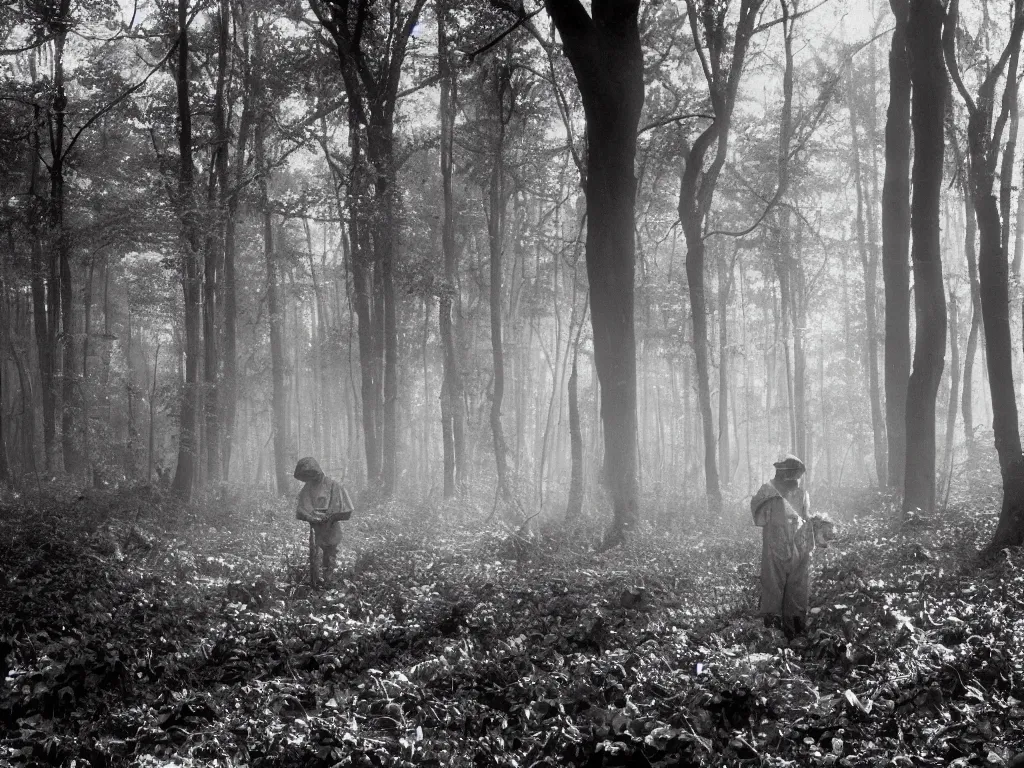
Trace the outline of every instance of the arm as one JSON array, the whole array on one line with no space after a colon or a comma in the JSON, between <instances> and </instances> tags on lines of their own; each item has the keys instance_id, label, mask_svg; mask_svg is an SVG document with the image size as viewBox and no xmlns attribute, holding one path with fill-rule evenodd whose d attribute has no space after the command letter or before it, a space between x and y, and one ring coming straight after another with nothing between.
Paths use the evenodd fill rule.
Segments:
<instances>
[{"instance_id":1,"label":"arm","mask_svg":"<svg viewBox=\"0 0 1024 768\"><path fill-rule=\"evenodd\" d=\"M311 523L318 521L316 514L313 509L312 502L307 491L305 485L298 495L295 518L299 520Z\"/></svg>"},{"instance_id":2,"label":"arm","mask_svg":"<svg viewBox=\"0 0 1024 768\"><path fill-rule=\"evenodd\" d=\"M768 524L771 507L770 499L769 501L764 502L754 510L753 515L754 525L763 528Z\"/></svg>"}]
</instances>

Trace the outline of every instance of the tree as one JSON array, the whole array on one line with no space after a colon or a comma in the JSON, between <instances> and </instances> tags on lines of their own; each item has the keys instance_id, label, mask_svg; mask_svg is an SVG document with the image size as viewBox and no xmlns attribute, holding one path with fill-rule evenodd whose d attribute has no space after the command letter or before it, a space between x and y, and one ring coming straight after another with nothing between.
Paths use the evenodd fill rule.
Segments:
<instances>
[{"instance_id":1,"label":"tree","mask_svg":"<svg viewBox=\"0 0 1024 768\"><path fill-rule=\"evenodd\" d=\"M911 216L910 209L910 159L911 153L910 104L911 84L907 48L908 0L889 0L896 21L889 56L889 100L885 131L885 168L882 195L882 259L885 306L884 368L888 477L888 487L899 492L903 490L906 456L906 411L911 362L910 333L910 274L909 261Z\"/></svg>"},{"instance_id":2,"label":"tree","mask_svg":"<svg viewBox=\"0 0 1024 768\"><path fill-rule=\"evenodd\" d=\"M348 102L351 161L350 199L353 283L359 326L359 339L363 398L362 407L368 478L371 488L378 484L386 496L394 492L397 464L398 335L394 273L398 234L395 143L395 114L404 61L410 38L427 0L395 0L386 4L377 0L310 0L311 8L332 39L339 61Z\"/></svg>"},{"instance_id":3,"label":"tree","mask_svg":"<svg viewBox=\"0 0 1024 768\"><path fill-rule=\"evenodd\" d=\"M613 520L604 542L607 547L619 544L628 534L638 519L636 348L634 306L635 244L634 234L636 134L644 99L643 61L639 30L639 0L610 0L593 4L590 15L579 0L545 0L546 8L555 24L576 77L587 125L586 179L585 184L587 220L586 255L596 368L601 390L601 416L604 428L604 478L612 498Z\"/></svg>"},{"instance_id":4,"label":"tree","mask_svg":"<svg viewBox=\"0 0 1024 768\"><path fill-rule=\"evenodd\" d=\"M506 229L508 193L505 175L505 156L506 128L515 107L515 92L512 85L510 64L498 54L490 64L487 73L487 97L491 102L488 110L491 126L490 166L485 189L484 205L487 224L489 262L489 303L493 382L489 420L495 457L498 491L505 503L512 501L512 494L509 482L508 453L502 422L502 410L506 383L502 317L503 307L503 263Z\"/></svg>"},{"instance_id":5,"label":"tree","mask_svg":"<svg viewBox=\"0 0 1024 768\"><path fill-rule=\"evenodd\" d=\"M880 394L878 360L877 279L878 256L876 242L865 217L870 215L871 200L869 196L867 184L863 177L860 144L857 119L859 106L853 76L849 80L850 95L849 104L852 144L852 160L856 193L856 225L857 243L864 275L865 316L867 340L866 351L866 370L870 402L875 465L879 488L885 488L887 478L885 430Z\"/></svg>"},{"instance_id":6,"label":"tree","mask_svg":"<svg viewBox=\"0 0 1024 768\"><path fill-rule=\"evenodd\" d=\"M459 363L456 312L458 306L457 259L455 236L455 204L452 185L454 148L454 127L456 112L456 78L453 71L450 52L446 2L442 0L437 7L438 39L438 72L440 79L440 160L442 187L442 232L441 237L444 266L444 279L439 302L439 322L443 354L443 379L441 399L444 481L444 498L452 498L458 489L465 489L465 411L462 378Z\"/></svg>"},{"instance_id":7,"label":"tree","mask_svg":"<svg viewBox=\"0 0 1024 768\"><path fill-rule=\"evenodd\" d=\"M936 490L936 402L943 369L946 341L946 310L941 258L940 213L944 152L944 121L948 83L942 56L943 9L939 0L912 0L908 14L907 42L912 88L912 128L915 148L912 175L913 192L911 206L912 253L916 328L913 365L907 392L906 425L907 442L905 468L904 514L917 510L934 511Z\"/></svg>"},{"instance_id":8,"label":"tree","mask_svg":"<svg viewBox=\"0 0 1024 768\"><path fill-rule=\"evenodd\" d=\"M703 430L705 478L708 509L715 515L720 514L722 504L712 412L708 350L707 305L705 290L705 224L720 174L726 160L730 128L744 63L757 16L765 0L741 0L738 20L732 37L731 58L727 66L724 60L728 49L727 20L728 3L714 4L700 0L687 0L687 12L693 39L707 83L712 110L712 119L690 146L684 160L678 210L687 245L686 270L693 327L693 346L695 355L699 405ZM707 158L713 146L714 153L709 164Z\"/></svg>"},{"instance_id":9,"label":"tree","mask_svg":"<svg viewBox=\"0 0 1024 768\"><path fill-rule=\"evenodd\" d=\"M1024 543L1024 454L1022 450L1012 366L1012 339L1009 311L1009 257L1004 245L995 181L1002 135L1016 95L1017 70L1024 25L1024 0L1014 0L1011 26L1005 47L984 73L976 98L964 86L956 53L956 38L959 19L959 0L951 0L943 33L943 49L950 76L967 108L970 180L978 231L978 267L983 326L996 447L1001 471L1003 498L997 527L988 548L990 552ZM999 112L995 115L996 87L1001 78L1005 81Z\"/></svg>"},{"instance_id":10,"label":"tree","mask_svg":"<svg viewBox=\"0 0 1024 768\"><path fill-rule=\"evenodd\" d=\"M180 426L178 459L172 486L173 492L185 501L190 500L196 478L199 446L197 425L201 347L201 278L199 259L202 244L195 185L195 167L193 157L192 112L190 93L189 56L189 25L188 0L177 0L177 52L174 76L178 125L178 143L179 155L176 200L180 218L180 271L184 302L185 344L184 348L185 374L180 409Z\"/></svg>"}]
</instances>

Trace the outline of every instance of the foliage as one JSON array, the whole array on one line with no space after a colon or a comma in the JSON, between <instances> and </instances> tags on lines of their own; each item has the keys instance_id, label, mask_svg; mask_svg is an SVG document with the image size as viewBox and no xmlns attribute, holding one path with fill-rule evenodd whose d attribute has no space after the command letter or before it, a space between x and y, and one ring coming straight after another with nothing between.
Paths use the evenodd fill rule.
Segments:
<instances>
[{"instance_id":1,"label":"foliage","mask_svg":"<svg viewBox=\"0 0 1024 768\"><path fill-rule=\"evenodd\" d=\"M310 592L305 583L305 533L286 506L271 498L223 490L184 510L171 506L152 487L127 491L6 498L3 505L0 652L9 651L10 673L0 694L0 760L13 764L196 765L223 759L228 765L946 765L1005 764L1021 747L1024 692L1024 587L1016 550L983 569L973 563L974 548L988 536L989 520L979 514L987 488L921 527L896 532L888 508L831 510L842 526L840 539L822 555L809 637L791 647L753 619L758 542L752 526L735 535L643 533L627 546L599 555L561 530L548 528L532 539L512 536L500 527L457 525L455 508L381 509L358 515L347 529L343 572L329 592Z\"/></svg>"}]
</instances>

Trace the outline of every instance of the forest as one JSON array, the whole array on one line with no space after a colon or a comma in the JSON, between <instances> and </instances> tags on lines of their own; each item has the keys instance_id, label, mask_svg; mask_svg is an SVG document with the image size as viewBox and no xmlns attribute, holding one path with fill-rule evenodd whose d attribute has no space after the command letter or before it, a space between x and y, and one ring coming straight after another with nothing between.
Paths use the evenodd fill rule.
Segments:
<instances>
[{"instance_id":1,"label":"forest","mask_svg":"<svg viewBox=\"0 0 1024 768\"><path fill-rule=\"evenodd\" d=\"M2 0L0 33L0 764L89 766L1024 765L1024 463L1017 402L1024 376L1024 151L1017 153L1024 0ZM770 535L756 505L785 456L800 465L801 523L822 512L837 533L817 543L799 638L763 623ZM323 470L303 478L308 456Z\"/></svg>"}]
</instances>

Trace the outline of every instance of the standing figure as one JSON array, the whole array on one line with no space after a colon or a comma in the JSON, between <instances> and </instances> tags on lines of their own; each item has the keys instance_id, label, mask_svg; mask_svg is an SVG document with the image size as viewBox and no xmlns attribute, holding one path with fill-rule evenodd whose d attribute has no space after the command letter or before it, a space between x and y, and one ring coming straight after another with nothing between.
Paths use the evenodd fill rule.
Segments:
<instances>
[{"instance_id":1,"label":"standing figure","mask_svg":"<svg viewBox=\"0 0 1024 768\"><path fill-rule=\"evenodd\" d=\"M310 523L310 574L311 586L323 585L329 578L336 562L338 546L342 539L340 521L349 519L354 509L348 493L344 486L326 476L315 459L309 456L298 460L293 476L304 483L297 500L296 519ZM320 566L322 552L322 574Z\"/></svg>"},{"instance_id":2,"label":"standing figure","mask_svg":"<svg viewBox=\"0 0 1024 768\"><path fill-rule=\"evenodd\" d=\"M807 469L797 456L789 455L774 464L776 476L760 488L751 500L751 510L755 526L762 527L763 539L759 614L763 616L766 628L780 625L786 637L791 640L805 631L810 589L810 570L815 540L814 524L810 516L809 494L800 486L800 479Z\"/></svg>"}]
</instances>

